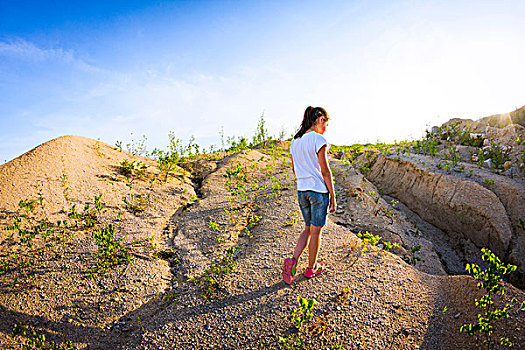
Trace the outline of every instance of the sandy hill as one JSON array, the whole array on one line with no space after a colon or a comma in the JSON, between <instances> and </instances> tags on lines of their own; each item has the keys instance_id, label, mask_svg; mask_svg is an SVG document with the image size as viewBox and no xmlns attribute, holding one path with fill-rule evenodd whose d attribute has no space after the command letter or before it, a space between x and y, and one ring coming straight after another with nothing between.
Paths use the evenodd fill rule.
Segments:
<instances>
[{"instance_id":1,"label":"sandy hill","mask_svg":"<svg viewBox=\"0 0 525 350\"><path fill-rule=\"evenodd\" d=\"M0 232L0 340L2 349L22 349L43 334L48 347L52 341L85 349L277 349L286 347L281 338L302 340L306 349L336 348L353 349L477 349L483 339L458 332L463 323L476 322L479 311L473 301L481 295L472 276L449 276L464 271L464 264L486 240L497 249L513 253L515 228L511 218L506 226L497 224L497 217L487 216L486 223L499 230L494 239L490 232L478 239L463 232L464 226L448 228L437 221L449 222L448 212L434 205L440 201L410 203L409 197L392 206L402 195L402 188L387 186L386 174L391 174L391 184L399 176L387 162L395 156L371 150L349 160L344 153L332 162L340 208L327 222L319 258L328 265L327 273L310 280L299 274L289 287L279 277L283 259L291 254L302 223L297 205L294 180L286 150L276 145L235 153L207 155L183 161L168 169L152 160L131 155L103 143L81 137L69 136L52 140L0 167L0 226L7 229ZM506 336L519 347L525 344L523 311L514 306L507 319L497 321L494 337ZM297 297L318 300L313 310L314 317L297 330L287 318L298 306ZM393 159L403 172L411 166L424 177L439 173L440 169L425 169L414 159ZM495 298L498 307L514 298L525 301L525 293L505 282L506 294ZM383 236L379 245L371 246L355 235L366 231ZM455 204L470 208L465 215L480 215L468 197L454 196ZM514 206L500 207L489 193L486 197L500 211ZM403 244L389 252L384 249L388 242ZM424 215L424 207L442 216ZM458 251L457 242L465 243L465 251ZM440 181L447 177L460 178L453 174L441 174ZM299 264L299 271L305 270L305 258ZM409 251L420 244L421 251Z\"/></svg>"}]
</instances>

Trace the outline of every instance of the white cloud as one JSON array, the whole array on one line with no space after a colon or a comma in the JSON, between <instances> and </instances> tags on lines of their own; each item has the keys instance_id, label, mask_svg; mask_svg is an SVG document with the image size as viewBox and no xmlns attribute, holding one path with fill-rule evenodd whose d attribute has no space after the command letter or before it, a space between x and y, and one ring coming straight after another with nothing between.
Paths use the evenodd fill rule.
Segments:
<instances>
[{"instance_id":1,"label":"white cloud","mask_svg":"<svg viewBox=\"0 0 525 350\"><path fill-rule=\"evenodd\" d=\"M76 68L86 71L101 71L98 67L94 66L75 56L72 50L65 50L62 48L42 48L37 46L33 43L20 38L19 38L7 41L0 41L0 56L10 57L18 59L33 61L52 61L72 65Z\"/></svg>"}]
</instances>

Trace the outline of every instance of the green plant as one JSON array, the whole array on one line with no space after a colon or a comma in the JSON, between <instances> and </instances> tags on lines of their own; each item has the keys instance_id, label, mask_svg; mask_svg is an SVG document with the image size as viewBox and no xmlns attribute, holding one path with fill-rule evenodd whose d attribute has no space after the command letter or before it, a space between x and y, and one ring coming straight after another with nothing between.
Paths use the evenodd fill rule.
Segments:
<instances>
[{"instance_id":1,"label":"green plant","mask_svg":"<svg viewBox=\"0 0 525 350\"><path fill-rule=\"evenodd\" d=\"M157 157L158 167L160 171L160 175L163 177L165 182L167 181L169 176L172 171L176 169L176 163L171 160L167 155L161 155Z\"/></svg>"},{"instance_id":2,"label":"green plant","mask_svg":"<svg viewBox=\"0 0 525 350\"><path fill-rule=\"evenodd\" d=\"M508 150L504 149L501 144L490 140L489 145L483 148L478 155L479 160L481 164L485 159L491 159L492 164L492 168L497 169L502 169L505 162L510 159L508 152Z\"/></svg>"},{"instance_id":3,"label":"green plant","mask_svg":"<svg viewBox=\"0 0 525 350\"><path fill-rule=\"evenodd\" d=\"M391 201L391 207L387 208L388 209L382 208L376 208L373 212L375 216L383 216L392 218L395 217L395 209L394 211L395 206L400 202L393 199Z\"/></svg>"},{"instance_id":4,"label":"green plant","mask_svg":"<svg viewBox=\"0 0 525 350\"><path fill-rule=\"evenodd\" d=\"M144 193L142 192L138 194L134 193L132 187L134 182L129 178L126 184L128 188L128 193L124 196L122 196L122 200L128 209L136 213L145 211L147 207L150 202L151 196L150 198L150 193Z\"/></svg>"},{"instance_id":5,"label":"green plant","mask_svg":"<svg viewBox=\"0 0 525 350\"><path fill-rule=\"evenodd\" d=\"M143 333L145 333L145 330L143 326L141 321L140 316L137 316L137 321L140 327L141 328Z\"/></svg>"},{"instance_id":6,"label":"green plant","mask_svg":"<svg viewBox=\"0 0 525 350\"><path fill-rule=\"evenodd\" d=\"M172 162L176 162L183 156L184 152L183 148L181 145L181 140L177 138L174 132L170 131L168 135L169 139L168 153L168 157Z\"/></svg>"},{"instance_id":7,"label":"green plant","mask_svg":"<svg viewBox=\"0 0 525 350\"><path fill-rule=\"evenodd\" d=\"M31 212L35 209L37 201L33 199L24 199L19 201L19 206L21 209L25 209L26 211Z\"/></svg>"},{"instance_id":8,"label":"green plant","mask_svg":"<svg viewBox=\"0 0 525 350\"><path fill-rule=\"evenodd\" d=\"M460 127L461 121L443 125L438 127L434 135L438 137L442 140L449 141L464 145L470 145L472 146L479 143L479 139L475 139L471 138L470 133L470 128L468 123L465 128Z\"/></svg>"},{"instance_id":9,"label":"green plant","mask_svg":"<svg viewBox=\"0 0 525 350\"><path fill-rule=\"evenodd\" d=\"M496 308L494 298L498 293L503 295L505 291L503 283L503 276L511 273L516 270L516 266L510 264L504 265L497 256L488 249L482 247L482 258L488 265L483 271L477 264L467 264L466 269L478 281L477 286L478 289L482 289L486 292L481 298L475 300L476 305L484 311L478 315L478 319L477 323L468 323L461 326L460 331L472 336L478 333L484 334L485 338L483 342L489 350L494 348L494 340L492 337L496 321L500 319L509 317L509 311L517 300L513 297L510 303L501 308ZM513 345L508 338L503 337L499 339L500 344L509 347ZM522 308L525 306L525 300L522 304Z\"/></svg>"},{"instance_id":10,"label":"green plant","mask_svg":"<svg viewBox=\"0 0 525 350\"><path fill-rule=\"evenodd\" d=\"M120 151L118 152L122 152L122 141L117 140L115 144L116 148Z\"/></svg>"},{"instance_id":11,"label":"green plant","mask_svg":"<svg viewBox=\"0 0 525 350\"><path fill-rule=\"evenodd\" d=\"M362 245L362 253L365 253L367 250L369 245L372 246L376 246L381 239L381 236L365 231L365 233L361 233L360 231L355 235L358 237L362 240L361 247Z\"/></svg>"},{"instance_id":12,"label":"green plant","mask_svg":"<svg viewBox=\"0 0 525 350\"><path fill-rule=\"evenodd\" d=\"M107 271L107 269L120 264L129 262L133 259L129 254L128 249L123 246L123 238L115 238L116 229L111 223L108 227L95 229L92 233L92 237L95 239L95 243L98 247L98 252L96 256L95 266L89 271L90 276L93 277L95 273L103 272Z\"/></svg>"},{"instance_id":13,"label":"green plant","mask_svg":"<svg viewBox=\"0 0 525 350\"><path fill-rule=\"evenodd\" d=\"M45 201L43 194L43 190L42 185L38 186L36 183L34 186L37 190L37 201L41 208L43 209L45 208L44 199Z\"/></svg>"},{"instance_id":14,"label":"green plant","mask_svg":"<svg viewBox=\"0 0 525 350\"><path fill-rule=\"evenodd\" d=\"M25 326L20 322L16 322L12 331L12 334L15 336L21 335L26 336L30 335L22 346L23 350L30 350L34 349L41 350L78 350L69 340L65 342L65 345L58 345L53 341L46 341L46 338L44 334L38 335L32 327Z\"/></svg>"},{"instance_id":15,"label":"green plant","mask_svg":"<svg viewBox=\"0 0 525 350\"><path fill-rule=\"evenodd\" d=\"M297 213L299 212L292 211L294 212L290 211L288 213L288 217L289 217L286 221L285 219L285 223L290 226L293 226L297 223L299 214Z\"/></svg>"},{"instance_id":16,"label":"green plant","mask_svg":"<svg viewBox=\"0 0 525 350\"><path fill-rule=\"evenodd\" d=\"M30 350L34 349L41 350L77 350L76 346L73 346L71 341L66 341L65 345L58 345L53 341L46 341L46 336L43 334L27 339L23 347L24 350Z\"/></svg>"},{"instance_id":17,"label":"green plant","mask_svg":"<svg viewBox=\"0 0 525 350\"><path fill-rule=\"evenodd\" d=\"M94 198L95 205L95 209L99 215L103 212L107 211L106 210L104 205L101 201L102 194L98 194L100 195L95 195Z\"/></svg>"},{"instance_id":18,"label":"green plant","mask_svg":"<svg viewBox=\"0 0 525 350\"><path fill-rule=\"evenodd\" d=\"M74 204L70 209L68 213L68 218L74 220L75 222L75 226L78 226L78 220L79 222L82 218L82 215L76 211L75 206Z\"/></svg>"},{"instance_id":19,"label":"green plant","mask_svg":"<svg viewBox=\"0 0 525 350\"><path fill-rule=\"evenodd\" d=\"M38 232L38 228L34 229L25 229L22 225L22 218L27 218L27 216L18 217L20 216L15 216L12 225L7 225L6 230L15 232L16 232L21 244L25 244L28 247L32 247L33 245L32 241L35 237ZM12 232L8 236L8 238L13 238L13 232Z\"/></svg>"},{"instance_id":20,"label":"green plant","mask_svg":"<svg viewBox=\"0 0 525 350\"><path fill-rule=\"evenodd\" d=\"M16 322L12 331L12 335L27 335L27 334L29 330L22 322Z\"/></svg>"},{"instance_id":21,"label":"green plant","mask_svg":"<svg viewBox=\"0 0 525 350\"><path fill-rule=\"evenodd\" d=\"M384 245L383 248L384 250L389 251L400 245L398 243L394 243L386 241L382 241L383 245Z\"/></svg>"},{"instance_id":22,"label":"green plant","mask_svg":"<svg viewBox=\"0 0 525 350\"><path fill-rule=\"evenodd\" d=\"M401 244L403 245L401 246L407 250L409 250L411 255L408 261L411 265L415 266L416 265L418 261L425 262L425 260L420 258L416 254L421 250L422 246L418 244L411 247L405 244Z\"/></svg>"},{"instance_id":23,"label":"green plant","mask_svg":"<svg viewBox=\"0 0 525 350\"><path fill-rule=\"evenodd\" d=\"M101 143L99 138L98 138L95 143L95 146L94 147L96 151L98 156L100 157L102 156L101 149Z\"/></svg>"},{"instance_id":24,"label":"green plant","mask_svg":"<svg viewBox=\"0 0 525 350\"><path fill-rule=\"evenodd\" d=\"M426 130L426 134L424 138L420 140L416 140L415 144L413 147L414 151L433 156L437 156L436 155L438 151L437 146L441 143L440 138L436 135Z\"/></svg>"},{"instance_id":25,"label":"green plant","mask_svg":"<svg viewBox=\"0 0 525 350\"><path fill-rule=\"evenodd\" d=\"M213 221L209 221L208 224L208 226L211 230L219 232L217 234L216 241L219 243L224 243L226 242L226 238L227 230L221 227L217 222ZM231 234L230 237L228 238L231 238Z\"/></svg>"},{"instance_id":26,"label":"green plant","mask_svg":"<svg viewBox=\"0 0 525 350\"><path fill-rule=\"evenodd\" d=\"M65 166L65 160L63 156L61 158L63 169L62 168L62 173L59 179L63 187L63 196L66 201L66 203L70 203L71 200L69 191L68 180L68 175Z\"/></svg>"},{"instance_id":27,"label":"green plant","mask_svg":"<svg viewBox=\"0 0 525 350\"><path fill-rule=\"evenodd\" d=\"M204 287L204 290L201 294L202 297L207 298L214 294L218 290L219 286L219 277L232 272L234 268L237 264L234 260L237 249L236 247L229 247L231 248L224 249L221 258L203 273L200 277L193 280L193 285L198 285Z\"/></svg>"},{"instance_id":28,"label":"green plant","mask_svg":"<svg viewBox=\"0 0 525 350\"><path fill-rule=\"evenodd\" d=\"M367 165L363 164L358 167L359 171L363 174L367 174L370 172L370 168Z\"/></svg>"},{"instance_id":29,"label":"green plant","mask_svg":"<svg viewBox=\"0 0 525 350\"><path fill-rule=\"evenodd\" d=\"M251 238L253 237L250 230L253 227L260 221L262 217L253 214L249 216L247 222L245 229L244 229L247 235Z\"/></svg>"},{"instance_id":30,"label":"green plant","mask_svg":"<svg viewBox=\"0 0 525 350\"><path fill-rule=\"evenodd\" d=\"M519 224L518 222L517 227L523 229L521 230L525 230L525 220L521 218L517 219L519 220Z\"/></svg>"},{"instance_id":31,"label":"green plant","mask_svg":"<svg viewBox=\"0 0 525 350\"><path fill-rule=\"evenodd\" d=\"M360 257L368 252L370 246L375 246L378 244L382 237L378 235L374 235L374 234L367 231L362 234L360 230L356 235L360 239L359 243L355 242L347 243L342 246L348 246L349 250L348 256L352 256L355 264Z\"/></svg>"},{"instance_id":32,"label":"green plant","mask_svg":"<svg viewBox=\"0 0 525 350\"><path fill-rule=\"evenodd\" d=\"M483 180L483 184L486 185L494 185L495 182L494 179L490 179L486 178Z\"/></svg>"},{"instance_id":33,"label":"green plant","mask_svg":"<svg viewBox=\"0 0 525 350\"><path fill-rule=\"evenodd\" d=\"M7 260L2 259L1 261L0 259L0 275L6 274L10 269L10 262Z\"/></svg>"},{"instance_id":34,"label":"green plant","mask_svg":"<svg viewBox=\"0 0 525 350\"><path fill-rule=\"evenodd\" d=\"M120 164L118 169L119 173L126 176L130 176L132 175L134 170L135 170L135 161L123 160Z\"/></svg>"},{"instance_id":35,"label":"green plant","mask_svg":"<svg viewBox=\"0 0 525 350\"><path fill-rule=\"evenodd\" d=\"M259 119L255 135L253 136L252 145L253 146L260 144L270 139L271 139L268 132L267 128L265 126L264 114L263 112Z\"/></svg>"},{"instance_id":36,"label":"green plant","mask_svg":"<svg viewBox=\"0 0 525 350\"><path fill-rule=\"evenodd\" d=\"M288 320L292 322L293 326L299 331L305 321L310 319L314 316L312 312L313 308L318 302L316 298L308 299L298 296L297 299L299 306L292 311L290 315L287 316Z\"/></svg>"},{"instance_id":37,"label":"green plant","mask_svg":"<svg viewBox=\"0 0 525 350\"><path fill-rule=\"evenodd\" d=\"M285 337L279 337L279 343L282 343L283 348L286 349L302 349L304 341L297 335L291 334Z\"/></svg>"},{"instance_id":38,"label":"green plant","mask_svg":"<svg viewBox=\"0 0 525 350\"><path fill-rule=\"evenodd\" d=\"M126 144L127 151L132 154L135 155L148 156L146 148L147 138L144 134L141 140L137 141L131 140L130 143ZM133 133L131 133L131 136L133 136Z\"/></svg>"},{"instance_id":39,"label":"green plant","mask_svg":"<svg viewBox=\"0 0 525 350\"><path fill-rule=\"evenodd\" d=\"M146 171L147 167L148 166L140 161L132 161L125 159L120 164L118 169L119 173L125 176L130 177L130 176L143 177Z\"/></svg>"},{"instance_id":40,"label":"green plant","mask_svg":"<svg viewBox=\"0 0 525 350\"><path fill-rule=\"evenodd\" d=\"M453 168L455 168L460 160L456 145L453 144L448 147L447 152L443 155L443 159L451 162L450 165Z\"/></svg>"}]
</instances>

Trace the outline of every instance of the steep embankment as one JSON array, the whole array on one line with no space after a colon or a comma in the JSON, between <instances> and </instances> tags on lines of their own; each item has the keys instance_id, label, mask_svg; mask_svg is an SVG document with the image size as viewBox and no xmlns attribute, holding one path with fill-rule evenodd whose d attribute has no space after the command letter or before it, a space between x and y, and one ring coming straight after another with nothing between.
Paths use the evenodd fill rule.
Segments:
<instances>
[{"instance_id":1,"label":"steep embankment","mask_svg":"<svg viewBox=\"0 0 525 350\"><path fill-rule=\"evenodd\" d=\"M446 232L452 244L465 261L478 261L480 248L487 247L505 260L518 266L518 272L512 279L519 286L525 286L525 199L525 146L522 141L525 137L525 127L515 124L505 124L500 128L490 126L486 120L478 121L454 119L439 127L434 127L432 133L428 134L425 139L397 149L395 153L383 152L373 152L361 157L371 167L366 177L388 194L398 199L423 219ZM522 113L516 110L515 115Z\"/></svg>"},{"instance_id":2,"label":"steep embankment","mask_svg":"<svg viewBox=\"0 0 525 350\"><path fill-rule=\"evenodd\" d=\"M384 189L386 193L400 200L406 204L426 221L440 228L456 239L466 239L471 241L479 247L488 247L500 256L506 256L512 236L511 223L504 206L494 193L475 182L460 179L450 175L430 172L417 167L411 162L389 158L378 154L367 177Z\"/></svg>"}]
</instances>

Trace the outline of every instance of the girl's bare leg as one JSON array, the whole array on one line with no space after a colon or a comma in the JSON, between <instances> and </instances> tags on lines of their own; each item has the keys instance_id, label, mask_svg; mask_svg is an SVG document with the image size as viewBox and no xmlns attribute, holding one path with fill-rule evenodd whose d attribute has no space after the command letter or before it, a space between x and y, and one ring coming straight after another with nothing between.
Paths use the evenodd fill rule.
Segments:
<instances>
[{"instance_id":1,"label":"girl's bare leg","mask_svg":"<svg viewBox=\"0 0 525 350\"><path fill-rule=\"evenodd\" d=\"M296 246L293 257L298 261L300 257L308 245L308 252L309 260L308 267L313 268L317 262L317 258L319 250L321 233L322 227L312 225L305 228L299 237Z\"/></svg>"},{"instance_id":2,"label":"girl's bare leg","mask_svg":"<svg viewBox=\"0 0 525 350\"><path fill-rule=\"evenodd\" d=\"M300 257L309 243L310 237L310 226L305 226L305 228L299 237L296 245L293 257L298 261Z\"/></svg>"},{"instance_id":3,"label":"girl's bare leg","mask_svg":"<svg viewBox=\"0 0 525 350\"><path fill-rule=\"evenodd\" d=\"M321 233L322 227L323 226L319 227L312 225L310 227L309 233L310 233L309 237L308 252L309 259L309 263L308 267L313 268L317 262L317 258L319 250Z\"/></svg>"}]
</instances>

